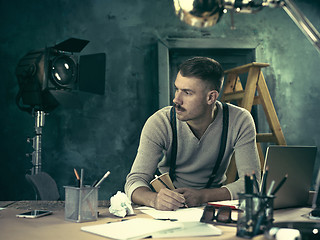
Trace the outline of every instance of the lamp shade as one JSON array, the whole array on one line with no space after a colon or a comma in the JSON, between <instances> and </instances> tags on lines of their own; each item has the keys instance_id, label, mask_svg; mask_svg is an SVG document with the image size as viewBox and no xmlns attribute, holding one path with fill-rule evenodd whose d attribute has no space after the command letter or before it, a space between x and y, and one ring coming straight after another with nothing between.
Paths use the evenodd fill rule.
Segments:
<instances>
[{"instance_id":1,"label":"lamp shade","mask_svg":"<svg viewBox=\"0 0 320 240\"><path fill-rule=\"evenodd\" d=\"M174 5L176 14L178 15L181 21L183 21L192 26L201 27L209 27L215 25L219 21L223 14L224 7L223 6L223 0L174 0Z\"/></svg>"}]
</instances>

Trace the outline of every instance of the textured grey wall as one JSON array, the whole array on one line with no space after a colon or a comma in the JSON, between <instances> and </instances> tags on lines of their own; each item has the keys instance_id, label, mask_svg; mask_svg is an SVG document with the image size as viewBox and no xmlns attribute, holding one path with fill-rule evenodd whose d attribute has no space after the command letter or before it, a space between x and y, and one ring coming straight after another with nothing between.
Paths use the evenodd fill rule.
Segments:
<instances>
[{"instance_id":1,"label":"textured grey wall","mask_svg":"<svg viewBox=\"0 0 320 240\"><path fill-rule=\"evenodd\" d=\"M215 27L204 29L193 28L183 23L174 15L172 0L84 0L26 1L20 0L4 1L0 0L0 67L1 71L0 90L1 123L0 166L0 200L34 199L33 189L25 182L24 175L30 165L24 154L33 150L26 142L26 136L32 136L34 123L32 116L19 110L15 104L15 96L18 90L18 86L14 71L19 59L31 50L53 45L71 37L90 40L88 46L80 53L85 54L105 52L107 57L106 72L106 96L83 95L79 98L85 101L80 107L72 108L62 105L46 117L46 122L43 133L43 170L49 173L56 181L63 198L63 186L74 184L73 168L85 168L85 183L90 183L104 174L108 170L112 171L110 177L103 184L99 193L99 199L108 199L118 190L122 190L126 175L129 171L137 149L140 132L146 118L156 110L158 105L157 60L156 44L158 39L174 38L205 38L226 41L251 41L257 45L257 61L266 62L272 64L264 72L288 145L315 145L320 147L320 136L319 123L320 113L318 104L320 88L319 74L320 55L308 41L282 9L266 9L254 15L235 15L236 30L230 30L230 17L227 13ZM320 29L320 7L318 1L296 0L297 4L319 31Z\"/></svg>"}]
</instances>

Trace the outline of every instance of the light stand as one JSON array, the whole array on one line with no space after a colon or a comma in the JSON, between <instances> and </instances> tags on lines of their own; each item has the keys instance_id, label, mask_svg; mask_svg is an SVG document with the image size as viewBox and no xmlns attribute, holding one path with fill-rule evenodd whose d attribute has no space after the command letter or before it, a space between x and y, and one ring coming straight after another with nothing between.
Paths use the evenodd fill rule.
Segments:
<instances>
[{"instance_id":1,"label":"light stand","mask_svg":"<svg viewBox=\"0 0 320 240\"><path fill-rule=\"evenodd\" d=\"M32 145L34 150L31 154L29 152L27 155L28 157L32 156L32 163L33 167L31 169L31 175L37 174L41 172L42 158L42 149L41 145L42 141L42 129L44 126L46 113L42 110L38 110L33 113L33 115L35 119L35 127L34 125L35 131L35 136L32 138L27 138L27 142L31 143L32 141Z\"/></svg>"},{"instance_id":2,"label":"light stand","mask_svg":"<svg viewBox=\"0 0 320 240\"><path fill-rule=\"evenodd\" d=\"M32 162L31 175L26 173L25 177L32 186L34 188L36 200L40 199L43 200L58 200L60 197L56 183L52 177L48 174L46 172L42 172L42 128L44 127L45 119L46 112L42 110L37 109L36 111L34 107L32 111L32 115L34 118L34 122L35 136L32 138L27 138L27 142L31 143L34 151L31 153L26 153L27 157L32 157Z\"/></svg>"}]
</instances>

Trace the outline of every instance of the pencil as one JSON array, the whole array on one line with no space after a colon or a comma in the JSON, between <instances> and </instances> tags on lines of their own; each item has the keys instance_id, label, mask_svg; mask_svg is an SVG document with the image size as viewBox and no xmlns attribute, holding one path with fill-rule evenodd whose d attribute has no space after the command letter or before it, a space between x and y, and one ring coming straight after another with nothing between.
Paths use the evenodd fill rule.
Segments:
<instances>
[{"instance_id":1,"label":"pencil","mask_svg":"<svg viewBox=\"0 0 320 240\"><path fill-rule=\"evenodd\" d=\"M105 175L101 178L99 182L94 185L94 187L98 187L110 174L110 171L107 171Z\"/></svg>"},{"instance_id":2,"label":"pencil","mask_svg":"<svg viewBox=\"0 0 320 240\"><path fill-rule=\"evenodd\" d=\"M94 188L100 187L98 186L110 175L110 171L107 171L107 173L105 173L105 175L101 178L99 182L94 185L93 188ZM95 189L92 189L83 199L84 202L90 195L94 190Z\"/></svg>"},{"instance_id":3,"label":"pencil","mask_svg":"<svg viewBox=\"0 0 320 240\"><path fill-rule=\"evenodd\" d=\"M155 178L159 180L167 189L171 190L169 187L159 176L155 175ZM183 203L184 207L187 208L188 208L188 205L185 203Z\"/></svg>"},{"instance_id":4,"label":"pencil","mask_svg":"<svg viewBox=\"0 0 320 240\"><path fill-rule=\"evenodd\" d=\"M80 178L76 169L74 167L74 172L77 179L78 180L80 180Z\"/></svg>"},{"instance_id":5,"label":"pencil","mask_svg":"<svg viewBox=\"0 0 320 240\"><path fill-rule=\"evenodd\" d=\"M74 172L76 177L77 183L77 187L80 187L80 178L76 169L74 167Z\"/></svg>"},{"instance_id":6,"label":"pencil","mask_svg":"<svg viewBox=\"0 0 320 240\"><path fill-rule=\"evenodd\" d=\"M288 177L288 174L285 175L285 176L274 190L271 194L273 195L277 193L277 192L282 186L284 184Z\"/></svg>"}]
</instances>

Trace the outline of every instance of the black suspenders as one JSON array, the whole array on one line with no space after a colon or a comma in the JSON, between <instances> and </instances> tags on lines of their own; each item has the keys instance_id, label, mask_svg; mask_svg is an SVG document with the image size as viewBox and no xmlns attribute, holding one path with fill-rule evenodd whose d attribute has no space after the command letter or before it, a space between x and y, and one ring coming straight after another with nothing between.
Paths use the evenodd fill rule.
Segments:
<instances>
[{"instance_id":1,"label":"black suspenders","mask_svg":"<svg viewBox=\"0 0 320 240\"><path fill-rule=\"evenodd\" d=\"M171 154L170 167L169 175L172 181L174 181L176 177L175 172L176 164L177 146L177 136L176 119L176 114L175 107L172 107L170 113L170 123L172 128L173 134L172 150Z\"/></svg>"},{"instance_id":2,"label":"black suspenders","mask_svg":"<svg viewBox=\"0 0 320 240\"><path fill-rule=\"evenodd\" d=\"M223 107L223 126L221 138L221 143L217 161L214 167L210 177L206 185L206 189L210 187L220 166L221 162L223 158L226 146L227 137L228 133L229 113L229 111L228 107L226 103L222 103ZM169 174L173 182L174 179L175 181L176 176L175 172L176 166L177 144L177 139L176 118L176 114L175 109L176 108L172 107L170 113L170 122L172 129L173 133L172 152L171 151L170 169Z\"/></svg>"}]
</instances>

